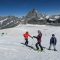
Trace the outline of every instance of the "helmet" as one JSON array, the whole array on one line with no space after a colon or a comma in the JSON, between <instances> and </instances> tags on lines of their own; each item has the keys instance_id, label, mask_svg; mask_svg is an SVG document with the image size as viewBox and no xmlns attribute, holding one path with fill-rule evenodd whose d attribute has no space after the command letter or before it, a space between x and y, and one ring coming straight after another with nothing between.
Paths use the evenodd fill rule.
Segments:
<instances>
[{"instance_id":1,"label":"helmet","mask_svg":"<svg viewBox=\"0 0 60 60\"><path fill-rule=\"evenodd\" d=\"M38 33L41 33L40 29L39 31L38 29Z\"/></svg>"},{"instance_id":2,"label":"helmet","mask_svg":"<svg viewBox=\"0 0 60 60\"><path fill-rule=\"evenodd\" d=\"M28 34L28 31L26 31L26 34Z\"/></svg>"},{"instance_id":3,"label":"helmet","mask_svg":"<svg viewBox=\"0 0 60 60\"><path fill-rule=\"evenodd\" d=\"M53 33L52 36L55 36Z\"/></svg>"}]
</instances>

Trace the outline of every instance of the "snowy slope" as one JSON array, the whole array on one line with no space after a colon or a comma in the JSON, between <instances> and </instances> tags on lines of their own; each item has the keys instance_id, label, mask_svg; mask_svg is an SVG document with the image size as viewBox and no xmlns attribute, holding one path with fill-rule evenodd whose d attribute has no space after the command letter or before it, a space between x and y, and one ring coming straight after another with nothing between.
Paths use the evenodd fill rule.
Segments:
<instances>
[{"instance_id":1,"label":"snowy slope","mask_svg":"<svg viewBox=\"0 0 60 60\"><path fill-rule=\"evenodd\" d=\"M28 25L20 25L14 28L4 29L5 30L0 30L0 60L60 60L60 46L59 48L60 44L60 32L59 34L60 30L60 27L51 26L39 25L30 25L26 24ZM53 32L56 36L58 41L57 44L56 49L59 51L54 52L56 51L50 51L46 49L45 48L43 52L34 51L34 50L27 47L21 44L22 43L24 43L24 39L23 36L22 36L25 31L29 31L29 32L32 36L36 35L35 36L37 35L37 30L41 30L42 34L43 34L42 39L42 45L47 47L48 49L49 45L49 40L51 36L51 35ZM36 39L33 39L29 38L29 45L30 45L34 47L35 47ZM1 35L1 33L3 33L4 31L4 35Z\"/></svg>"}]
</instances>

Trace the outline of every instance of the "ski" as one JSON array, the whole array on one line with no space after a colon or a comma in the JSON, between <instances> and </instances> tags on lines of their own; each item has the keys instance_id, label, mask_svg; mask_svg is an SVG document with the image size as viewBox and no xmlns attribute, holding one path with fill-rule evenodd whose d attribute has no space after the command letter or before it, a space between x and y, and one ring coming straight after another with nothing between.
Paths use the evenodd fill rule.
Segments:
<instances>
[{"instance_id":1,"label":"ski","mask_svg":"<svg viewBox=\"0 0 60 60\"><path fill-rule=\"evenodd\" d=\"M32 46L29 45L25 45L25 43L21 43L21 44L27 46L25 47L29 47L29 48L34 50L35 51L42 52L40 49L38 50Z\"/></svg>"},{"instance_id":2,"label":"ski","mask_svg":"<svg viewBox=\"0 0 60 60\"><path fill-rule=\"evenodd\" d=\"M53 51L57 51L58 50L51 49L44 47L42 48Z\"/></svg>"},{"instance_id":3,"label":"ski","mask_svg":"<svg viewBox=\"0 0 60 60\"><path fill-rule=\"evenodd\" d=\"M33 46L27 45L24 43L20 43L24 45L25 45L25 46L30 48L34 50L36 50Z\"/></svg>"}]
</instances>

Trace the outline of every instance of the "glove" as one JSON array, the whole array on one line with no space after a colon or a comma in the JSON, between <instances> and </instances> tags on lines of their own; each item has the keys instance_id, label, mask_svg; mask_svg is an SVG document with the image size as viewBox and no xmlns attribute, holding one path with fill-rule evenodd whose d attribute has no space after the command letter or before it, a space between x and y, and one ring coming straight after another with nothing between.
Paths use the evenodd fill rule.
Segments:
<instances>
[{"instance_id":1,"label":"glove","mask_svg":"<svg viewBox=\"0 0 60 60\"><path fill-rule=\"evenodd\" d=\"M35 36L32 37L35 38Z\"/></svg>"},{"instance_id":2,"label":"glove","mask_svg":"<svg viewBox=\"0 0 60 60\"><path fill-rule=\"evenodd\" d=\"M32 37L31 37L32 39L34 38Z\"/></svg>"}]
</instances>

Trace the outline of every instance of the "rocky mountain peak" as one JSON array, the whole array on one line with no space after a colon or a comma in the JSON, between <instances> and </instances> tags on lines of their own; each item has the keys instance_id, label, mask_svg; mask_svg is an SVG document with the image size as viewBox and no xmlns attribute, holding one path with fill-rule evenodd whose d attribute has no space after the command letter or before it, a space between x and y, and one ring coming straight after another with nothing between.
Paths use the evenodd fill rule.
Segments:
<instances>
[{"instance_id":1,"label":"rocky mountain peak","mask_svg":"<svg viewBox=\"0 0 60 60\"><path fill-rule=\"evenodd\" d=\"M28 18L39 18L45 16L36 9L32 9L31 12L30 10L26 16Z\"/></svg>"}]
</instances>

